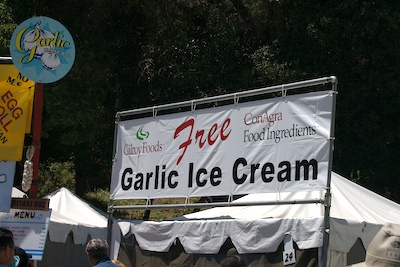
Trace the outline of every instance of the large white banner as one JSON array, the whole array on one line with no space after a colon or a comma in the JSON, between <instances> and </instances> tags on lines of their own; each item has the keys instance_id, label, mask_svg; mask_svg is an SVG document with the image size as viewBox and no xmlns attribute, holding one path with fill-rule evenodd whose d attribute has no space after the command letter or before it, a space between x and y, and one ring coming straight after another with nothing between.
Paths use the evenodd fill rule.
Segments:
<instances>
[{"instance_id":1,"label":"large white banner","mask_svg":"<svg viewBox=\"0 0 400 267\"><path fill-rule=\"evenodd\" d=\"M117 131L116 155L113 168L111 186L111 199L136 199L224 195L271 192L324 190L326 188L329 162L333 97L331 92L324 91L305 94L282 97L199 110L118 122Z\"/></svg>"}]
</instances>

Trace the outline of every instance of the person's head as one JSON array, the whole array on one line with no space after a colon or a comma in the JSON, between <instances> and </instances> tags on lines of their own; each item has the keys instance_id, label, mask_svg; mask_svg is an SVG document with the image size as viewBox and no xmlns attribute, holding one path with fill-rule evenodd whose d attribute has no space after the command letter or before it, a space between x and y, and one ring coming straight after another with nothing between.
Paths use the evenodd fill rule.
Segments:
<instances>
[{"instance_id":1,"label":"person's head","mask_svg":"<svg viewBox=\"0 0 400 267\"><path fill-rule=\"evenodd\" d=\"M6 265L7 266L11 266L14 260L15 251L14 250L14 244L13 233L9 230L4 228L0 228L0 264Z\"/></svg>"},{"instance_id":2,"label":"person's head","mask_svg":"<svg viewBox=\"0 0 400 267\"><path fill-rule=\"evenodd\" d=\"M109 257L109 246L106 240L105 240L97 238L89 241L86 246L86 251L90 265L93 266L95 265L101 260Z\"/></svg>"},{"instance_id":3,"label":"person's head","mask_svg":"<svg viewBox=\"0 0 400 267\"><path fill-rule=\"evenodd\" d=\"M125 265L119 260L115 259L113 260L112 261L112 262L120 267L125 267Z\"/></svg>"},{"instance_id":4,"label":"person's head","mask_svg":"<svg viewBox=\"0 0 400 267\"><path fill-rule=\"evenodd\" d=\"M238 255L231 255L226 257L221 261L220 266L223 267L246 267L246 265L242 258Z\"/></svg>"},{"instance_id":5,"label":"person's head","mask_svg":"<svg viewBox=\"0 0 400 267\"><path fill-rule=\"evenodd\" d=\"M32 257L32 255L27 253L26 252L25 250L19 247L15 247L15 254L14 258L13 267L31 267L31 263L30 260Z\"/></svg>"}]
</instances>

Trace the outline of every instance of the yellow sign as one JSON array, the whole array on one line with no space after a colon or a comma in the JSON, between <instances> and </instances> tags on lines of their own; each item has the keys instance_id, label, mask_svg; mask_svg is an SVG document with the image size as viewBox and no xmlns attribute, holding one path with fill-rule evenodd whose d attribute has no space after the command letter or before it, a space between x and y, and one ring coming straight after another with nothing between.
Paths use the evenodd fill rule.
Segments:
<instances>
[{"instance_id":1,"label":"yellow sign","mask_svg":"<svg viewBox=\"0 0 400 267\"><path fill-rule=\"evenodd\" d=\"M35 83L22 75L13 64L0 64L0 160L9 160L18 161L22 159L24 141L25 133L30 133L33 105Z\"/></svg>"}]
</instances>

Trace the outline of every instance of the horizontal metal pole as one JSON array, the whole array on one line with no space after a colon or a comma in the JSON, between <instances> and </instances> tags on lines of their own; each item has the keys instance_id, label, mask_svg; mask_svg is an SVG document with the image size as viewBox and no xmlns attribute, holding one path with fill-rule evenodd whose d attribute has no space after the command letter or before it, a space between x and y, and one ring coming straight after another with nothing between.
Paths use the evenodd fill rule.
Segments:
<instances>
[{"instance_id":1,"label":"horizontal metal pole","mask_svg":"<svg viewBox=\"0 0 400 267\"><path fill-rule=\"evenodd\" d=\"M203 208L222 207L226 207L249 206L274 205L282 205L305 204L324 204L324 199L302 199L298 200L289 200L275 201L239 202L226 202L204 203L196 203L174 204L148 205L142 205L120 206L110 206L109 209L114 210L128 210L132 209L141 210L166 209L191 208Z\"/></svg>"},{"instance_id":2,"label":"horizontal metal pole","mask_svg":"<svg viewBox=\"0 0 400 267\"><path fill-rule=\"evenodd\" d=\"M10 57L4 57L0 56L0 63L12 63L12 58Z\"/></svg>"},{"instance_id":3,"label":"horizontal metal pole","mask_svg":"<svg viewBox=\"0 0 400 267\"><path fill-rule=\"evenodd\" d=\"M124 111L117 112L116 115L117 120L122 117L127 116L136 115L144 113L148 113L176 108L193 106L218 101L233 100L237 100L238 98L258 95L276 92L301 88L319 85L322 85L328 83L337 83L337 78L334 76L330 76L328 77L320 78L297 82L256 89L233 93L198 99L191 100L167 104Z\"/></svg>"}]
</instances>

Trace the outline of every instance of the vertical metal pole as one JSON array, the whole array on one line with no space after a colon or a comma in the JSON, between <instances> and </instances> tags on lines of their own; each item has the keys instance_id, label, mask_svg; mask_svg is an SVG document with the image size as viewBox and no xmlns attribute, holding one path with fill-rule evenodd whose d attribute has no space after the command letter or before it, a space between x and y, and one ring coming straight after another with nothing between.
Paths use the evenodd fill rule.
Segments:
<instances>
[{"instance_id":1,"label":"vertical metal pole","mask_svg":"<svg viewBox=\"0 0 400 267\"><path fill-rule=\"evenodd\" d=\"M331 120L330 143L330 148L328 164L328 173L327 182L324 205L324 233L323 237L322 260L322 267L327 267L329 239L330 219L331 195L331 180L333 160L334 140L335 123L336 107L337 82L337 77L330 77L332 84L332 111Z\"/></svg>"},{"instance_id":2,"label":"vertical metal pole","mask_svg":"<svg viewBox=\"0 0 400 267\"><path fill-rule=\"evenodd\" d=\"M108 214L107 234L107 240L110 245L112 242L112 241L113 213L114 211L113 200L111 197L111 193L110 191L110 196L108 208L107 210ZM119 118L117 118L115 122L114 129L114 134L113 149L112 168L112 172L113 174L115 159L117 143L118 123ZM111 179L112 181L112 176Z\"/></svg>"},{"instance_id":3,"label":"vertical metal pole","mask_svg":"<svg viewBox=\"0 0 400 267\"><path fill-rule=\"evenodd\" d=\"M113 218L113 213L114 211L112 207L113 207L113 202L111 199L109 202L107 211L108 215L107 233L107 241L110 246L110 251L111 249L112 240L112 236Z\"/></svg>"},{"instance_id":4,"label":"vertical metal pole","mask_svg":"<svg viewBox=\"0 0 400 267\"><path fill-rule=\"evenodd\" d=\"M33 132L32 145L36 148L32 159L33 165L33 178L31 187L29 191L29 198L37 198L38 188L38 183L39 163L40 159L41 139L42 116L43 106L44 88L44 84L40 83L36 83L35 93L34 106Z\"/></svg>"}]
</instances>

